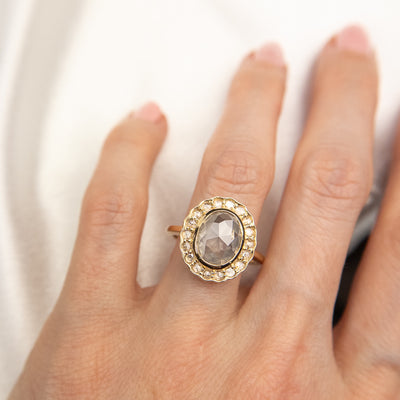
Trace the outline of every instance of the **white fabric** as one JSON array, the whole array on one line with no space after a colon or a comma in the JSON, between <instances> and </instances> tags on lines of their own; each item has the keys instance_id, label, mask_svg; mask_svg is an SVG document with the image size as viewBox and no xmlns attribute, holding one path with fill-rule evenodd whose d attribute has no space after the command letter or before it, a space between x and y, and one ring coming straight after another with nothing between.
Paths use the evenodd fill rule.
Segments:
<instances>
[{"instance_id":1,"label":"white fabric","mask_svg":"<svg viewBox=\"0 0 400 400\"><path fill-rule=\"evenodd\" d=\"M102 141L109 130L125 113L152 98L159 102L169 118L169 136L155 167L151 185L151 198L141 251L139 281L146 285L157 282L175 241L163 233L167 224L182 222L195 181L203 151L220 115L229 81L242 55L267 40L277 40L283 45L290 68L287 92L279 130L276 181L266 203L260 227L261 249L265 249L290 163L303 124L311 65L323 43L334 32L349 22L359 21L367 27L378 49L382 76L380 107L377 120L376 179L369 206L358 227L355 240L359 239L371 225L382 185L400 99L399 15L400 5L397 1L341 0L330 2L315 0L292 1L204 0L199 1L127 0L0 0L0 344L0 395L7 392L16 378L43 323L59 292L67 269L76 231L81 198L97 159Z\"/></svg>"}]
</instances>

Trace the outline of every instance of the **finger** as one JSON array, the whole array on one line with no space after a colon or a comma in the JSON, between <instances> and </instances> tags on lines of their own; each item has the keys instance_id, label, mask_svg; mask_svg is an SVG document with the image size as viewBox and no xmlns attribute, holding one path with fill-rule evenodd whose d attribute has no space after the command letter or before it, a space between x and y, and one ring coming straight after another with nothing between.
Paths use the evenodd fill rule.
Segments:
<instances>
[{"instance_id":1,"label":"finger","mask_svg":"<svg viewBox=\"0 0 400 400\"><path fill-rule=\"evenodd\" d=\"M284 91L286 70L280 48L274 44L269 44L245 58L233 79L224 112L220 122L206 149L191 202L190 208L207 198L218 196L231 197L246 205L257 221L266 195L272 183L274 170L275 135ZM192 302L193 295L198 296L200 302L211 302L214 308L218 308L218 302L232 308L235 304L239 279L217 284L204 281L191 273L181 258L180 252L177 246L158 289L158 294L175 304L182 304L185 300Z\"/></svg>"},{"instance_id":2,"label":"finger","mask_svg":"<svg viewBox=\"0 0 400 400\"><path fill-rule=\"evenodd\" d=\"M353 372L352 377L362 377L361 383L369 383L368 388L378 389L374 398L394 398L393 389L400 387L400 270L399 266L400 260L400 127L399 125L397 141L390 177L379 216L366 248L353 283L346 311L335 332L338 356L344 369Z\"/></svg>"},{"instance_id":3,"label":"finger","mask_svg":"<svg viewBox=\"0 0 400 400\"><path fill-rule=\"evenodd\" d=\"M115 127L106 140L98 164L83 200L79 230L70 268L68 273L64 291L69 295L73 294L77 301L98 304L114 304L122 299L131 303L136 282L139 245L148 202L148 186L153 164L165 137L167 126L165 118L155 103L149 103L136 113L131 114Z\"/></svg>"},{"instance_id":4,"label":"finger","mask_svg":"<svg viewBox=\"0 0 400 400\"><path fill-rule=\"evenodd\" d=\"M369 192L372 178L372 151L375 107L377 99L377 76L375 60L366 35L360 28L351 27L344 30L326 45L318 60L315 73L311 106L303 136L294 158L287 185L274 228L264 267L257 280L249 297L248 305L259 312L267 311L267 307L260 307L260 301L278 302L293 301L305 305L304 311L326 328L331 329L332 311L347 250L357 218Z\"/></svg>"}]
</instances>

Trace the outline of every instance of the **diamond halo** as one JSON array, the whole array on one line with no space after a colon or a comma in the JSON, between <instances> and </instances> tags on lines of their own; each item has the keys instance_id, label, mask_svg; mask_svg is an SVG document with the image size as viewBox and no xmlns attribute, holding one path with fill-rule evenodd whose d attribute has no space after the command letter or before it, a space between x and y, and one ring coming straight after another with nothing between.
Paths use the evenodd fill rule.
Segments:
<instances>
[{"instance_id":1,"label":"diamond halo","mask_svg":"<svg viewBox=\"0 0 400 400\"><path fill-rule=\"evenodd\" d=\"M203 201L192 209L185 219L180 234L180 248L182 255L184 261L192 273L207 281L222 282L236 277L247 268L248 265L253 259L257 243L257 233L253 217L244 205L233 199L218 196ZM241 222L239 229L236 224L228 219L226 229L235 225L236 230L231 232L242 236L239 247L237 239L235 237L235 248L229 254L234 253L228 262L218 267L214 265L210 265L205 262L195 249L195 240L200 227L204 228L204 224L211 214L218 210L222 214L232 214L232 221L236 219ZM220 250L220 244L213 244Z\"/></svg>"}]
</instances>

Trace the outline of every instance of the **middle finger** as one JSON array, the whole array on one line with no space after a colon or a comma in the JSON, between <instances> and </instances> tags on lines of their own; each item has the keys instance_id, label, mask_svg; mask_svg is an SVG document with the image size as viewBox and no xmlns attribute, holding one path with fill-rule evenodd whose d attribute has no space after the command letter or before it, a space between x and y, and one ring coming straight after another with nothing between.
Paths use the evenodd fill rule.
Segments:
<instances>
[{"instance_id":1,"label":"middle finger","mask_svg":"<svg viewBox=\"0 0 400 400\"><path fill-rule=\"evenodd\" d=\"M205 151L196 187L191 202L191 208L202 200L216 196L232 197L247 206L257 222L266 195L272 183L274 170L275 136L285 85L286 69L280 48L274 44L268 44L245 58L234 77L229 92L225 109L220 122ZM203 307L211 306L214 310L218 308L228 315L235 306L239 280L238 278L220 283L206 282L191 273L183 262L177 245L174 251L170 262L162 279L155 292L154 297L160 296L163 300L176 304L181 308L187 303L192 310L194 297Z\"/></svg>"}]
</instances>

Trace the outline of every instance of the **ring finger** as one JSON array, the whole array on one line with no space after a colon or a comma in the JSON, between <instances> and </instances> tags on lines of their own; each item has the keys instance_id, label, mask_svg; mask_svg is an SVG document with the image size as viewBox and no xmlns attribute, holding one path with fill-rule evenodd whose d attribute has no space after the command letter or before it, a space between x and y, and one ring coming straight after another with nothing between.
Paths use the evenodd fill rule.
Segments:
<instances>
[{"instance_id":1,"label":"ring finger","mask_svg":"<svg viewBox=\"0 0 400 400\"><path fill-rule=\"evenodd\" d=\"M246 205L257 221L266 195L272 183L274 170L275 136L285 85L286 69L280 48L274 44L267 44L258 51L247 56L243 61L233 79L229 92L225 109L220 122L205 151L197 182L191 202L190 208L207 198L218 196L232 197ZM239 279L230 280L216 285L211 282L205 282L192 274L183 262L178 247L176 247L162 279L156 290L154 297L161 296L165 305L165 300L173 304L178 304L181 309L184 304L192 306L193 298L197 298L203 307L209 305L216 309L220 303L224 312L234 308L238 289Z\"/></svg>"}]
</instances>

